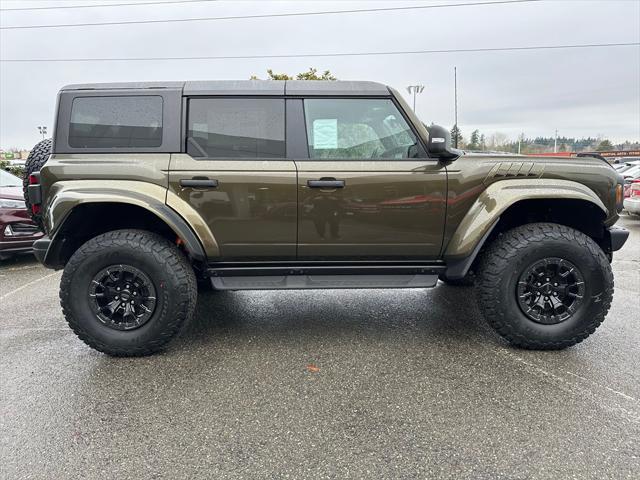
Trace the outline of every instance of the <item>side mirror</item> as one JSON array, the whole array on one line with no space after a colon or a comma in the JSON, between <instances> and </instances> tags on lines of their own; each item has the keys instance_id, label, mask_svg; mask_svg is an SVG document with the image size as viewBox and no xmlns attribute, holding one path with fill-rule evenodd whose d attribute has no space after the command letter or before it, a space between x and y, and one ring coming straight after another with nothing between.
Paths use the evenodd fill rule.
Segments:
<instances>
[{"instance_id":1,"label":"side mirror","mask_svg":"<svg viewBox=\"0 0 640 480\"><path fill-rule=\"evenodd\" d=\"M428 151L431 155L442 159L451 161L462 155L461 151L451 147L451 141L450 132L442 126L436 125L432 125L427 128L429 135Z\"/></svg>"}]
</instances>

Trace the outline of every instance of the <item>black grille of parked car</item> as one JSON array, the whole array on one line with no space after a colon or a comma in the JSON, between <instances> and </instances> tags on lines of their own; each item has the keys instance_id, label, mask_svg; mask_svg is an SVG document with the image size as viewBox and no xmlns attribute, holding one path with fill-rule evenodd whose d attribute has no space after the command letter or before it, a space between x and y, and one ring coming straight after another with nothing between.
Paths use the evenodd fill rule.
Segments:
<instances>
[{"instance_id":1,"label":"black grille of parked car","mask_svg":"<svg viewBox=\"0 0 640 480\"><path fill-rule=\"evenodd\" d=\"M34 234L39 231L37 226L30 223L19 222L15 223L11 223L11 230L16 234Z\"/></svg>"}]
</instances>

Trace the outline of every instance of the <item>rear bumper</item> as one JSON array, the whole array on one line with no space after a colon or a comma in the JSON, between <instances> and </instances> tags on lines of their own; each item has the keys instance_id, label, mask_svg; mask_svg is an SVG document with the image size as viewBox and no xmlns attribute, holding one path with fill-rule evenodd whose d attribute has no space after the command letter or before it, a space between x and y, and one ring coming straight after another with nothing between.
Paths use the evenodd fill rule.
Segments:
<instances>
[{"instance_id":1,"label":"rear bumper","mask_svg":"<svg viewBox=\"0 0 640 480\"><path fill-rule=\"evenodd\" d=\"M49 249L51 243L51 239L47 236L45 236L33 242L33 252L37 260L44 265L47 266L45 262L47 252Z\"/></svg>"},{"instance_id":2,"label":"rear bumper","mask_svg":"<svg viewBox=\"0 0 640 480\"><path fill-rule=\"evenodd\" d=\"M612 227L608 229L611 245L611 251L616 251L622 248L628 238L630 232L626 229L621 227Z\"/></svg>"}]
</instances>

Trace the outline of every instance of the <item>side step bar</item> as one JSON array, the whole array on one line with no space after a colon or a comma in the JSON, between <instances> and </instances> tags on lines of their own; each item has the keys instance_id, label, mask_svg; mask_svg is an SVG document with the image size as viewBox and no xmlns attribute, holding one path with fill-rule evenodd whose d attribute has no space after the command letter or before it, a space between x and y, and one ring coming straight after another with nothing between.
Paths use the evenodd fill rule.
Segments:
<instances>
[{"instance_id":1,"label":"side step bar","mask_svg":"<svg viewBox=\"0 0 640 480\"><path fill-rule=\"evenodd\" d=\"M323 289L333 289L412 288L427 288L436 286L439 273L445 270L444 265L391 265L387 264L369 265L272 265L268 266L258 265L249 266L239 265L217 265L207 269L207 273L210 277L214 288L220 290Z\"/></svg>"}]
</instances>

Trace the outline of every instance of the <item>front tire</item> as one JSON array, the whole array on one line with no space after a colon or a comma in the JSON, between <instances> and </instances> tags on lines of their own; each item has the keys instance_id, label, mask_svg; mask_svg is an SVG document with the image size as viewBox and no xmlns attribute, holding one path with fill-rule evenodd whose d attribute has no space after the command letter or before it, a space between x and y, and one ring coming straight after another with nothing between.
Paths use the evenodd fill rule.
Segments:
<instances>
[{"instance_id":1,"label":"front tire","mask_svg":"<svg viewBox=\"0 0 640 480\"><path fill-rule=\"evenodd\" d=\"M152 354L164 349L169 342L193 316L197 298L197 285L193 269L182 252L174 245L155 233L138 230L117 230L100 235L88 241L75 252L65 267L60 286L60 296L63 312L69 325L79 338L94 349L113 356L140 356Z\"/></svg>"},{"instance_id":2,"label":"front tire","mask_svg":"<svg viewBox=\"0 0 640 480\"><path fill-rule=\"evenodd\" d=\"M535 223L521 226L508 231L496 238L485 252L476 271L478 304L487 322L503 337L515 346L528 349L551 350L561 349L577 344L594 332L604 319L610 307L614 289L613 275L610 264L604 252L592 239L581 232L565 226L551 223Z\"/></svg>"}]
</instances>

